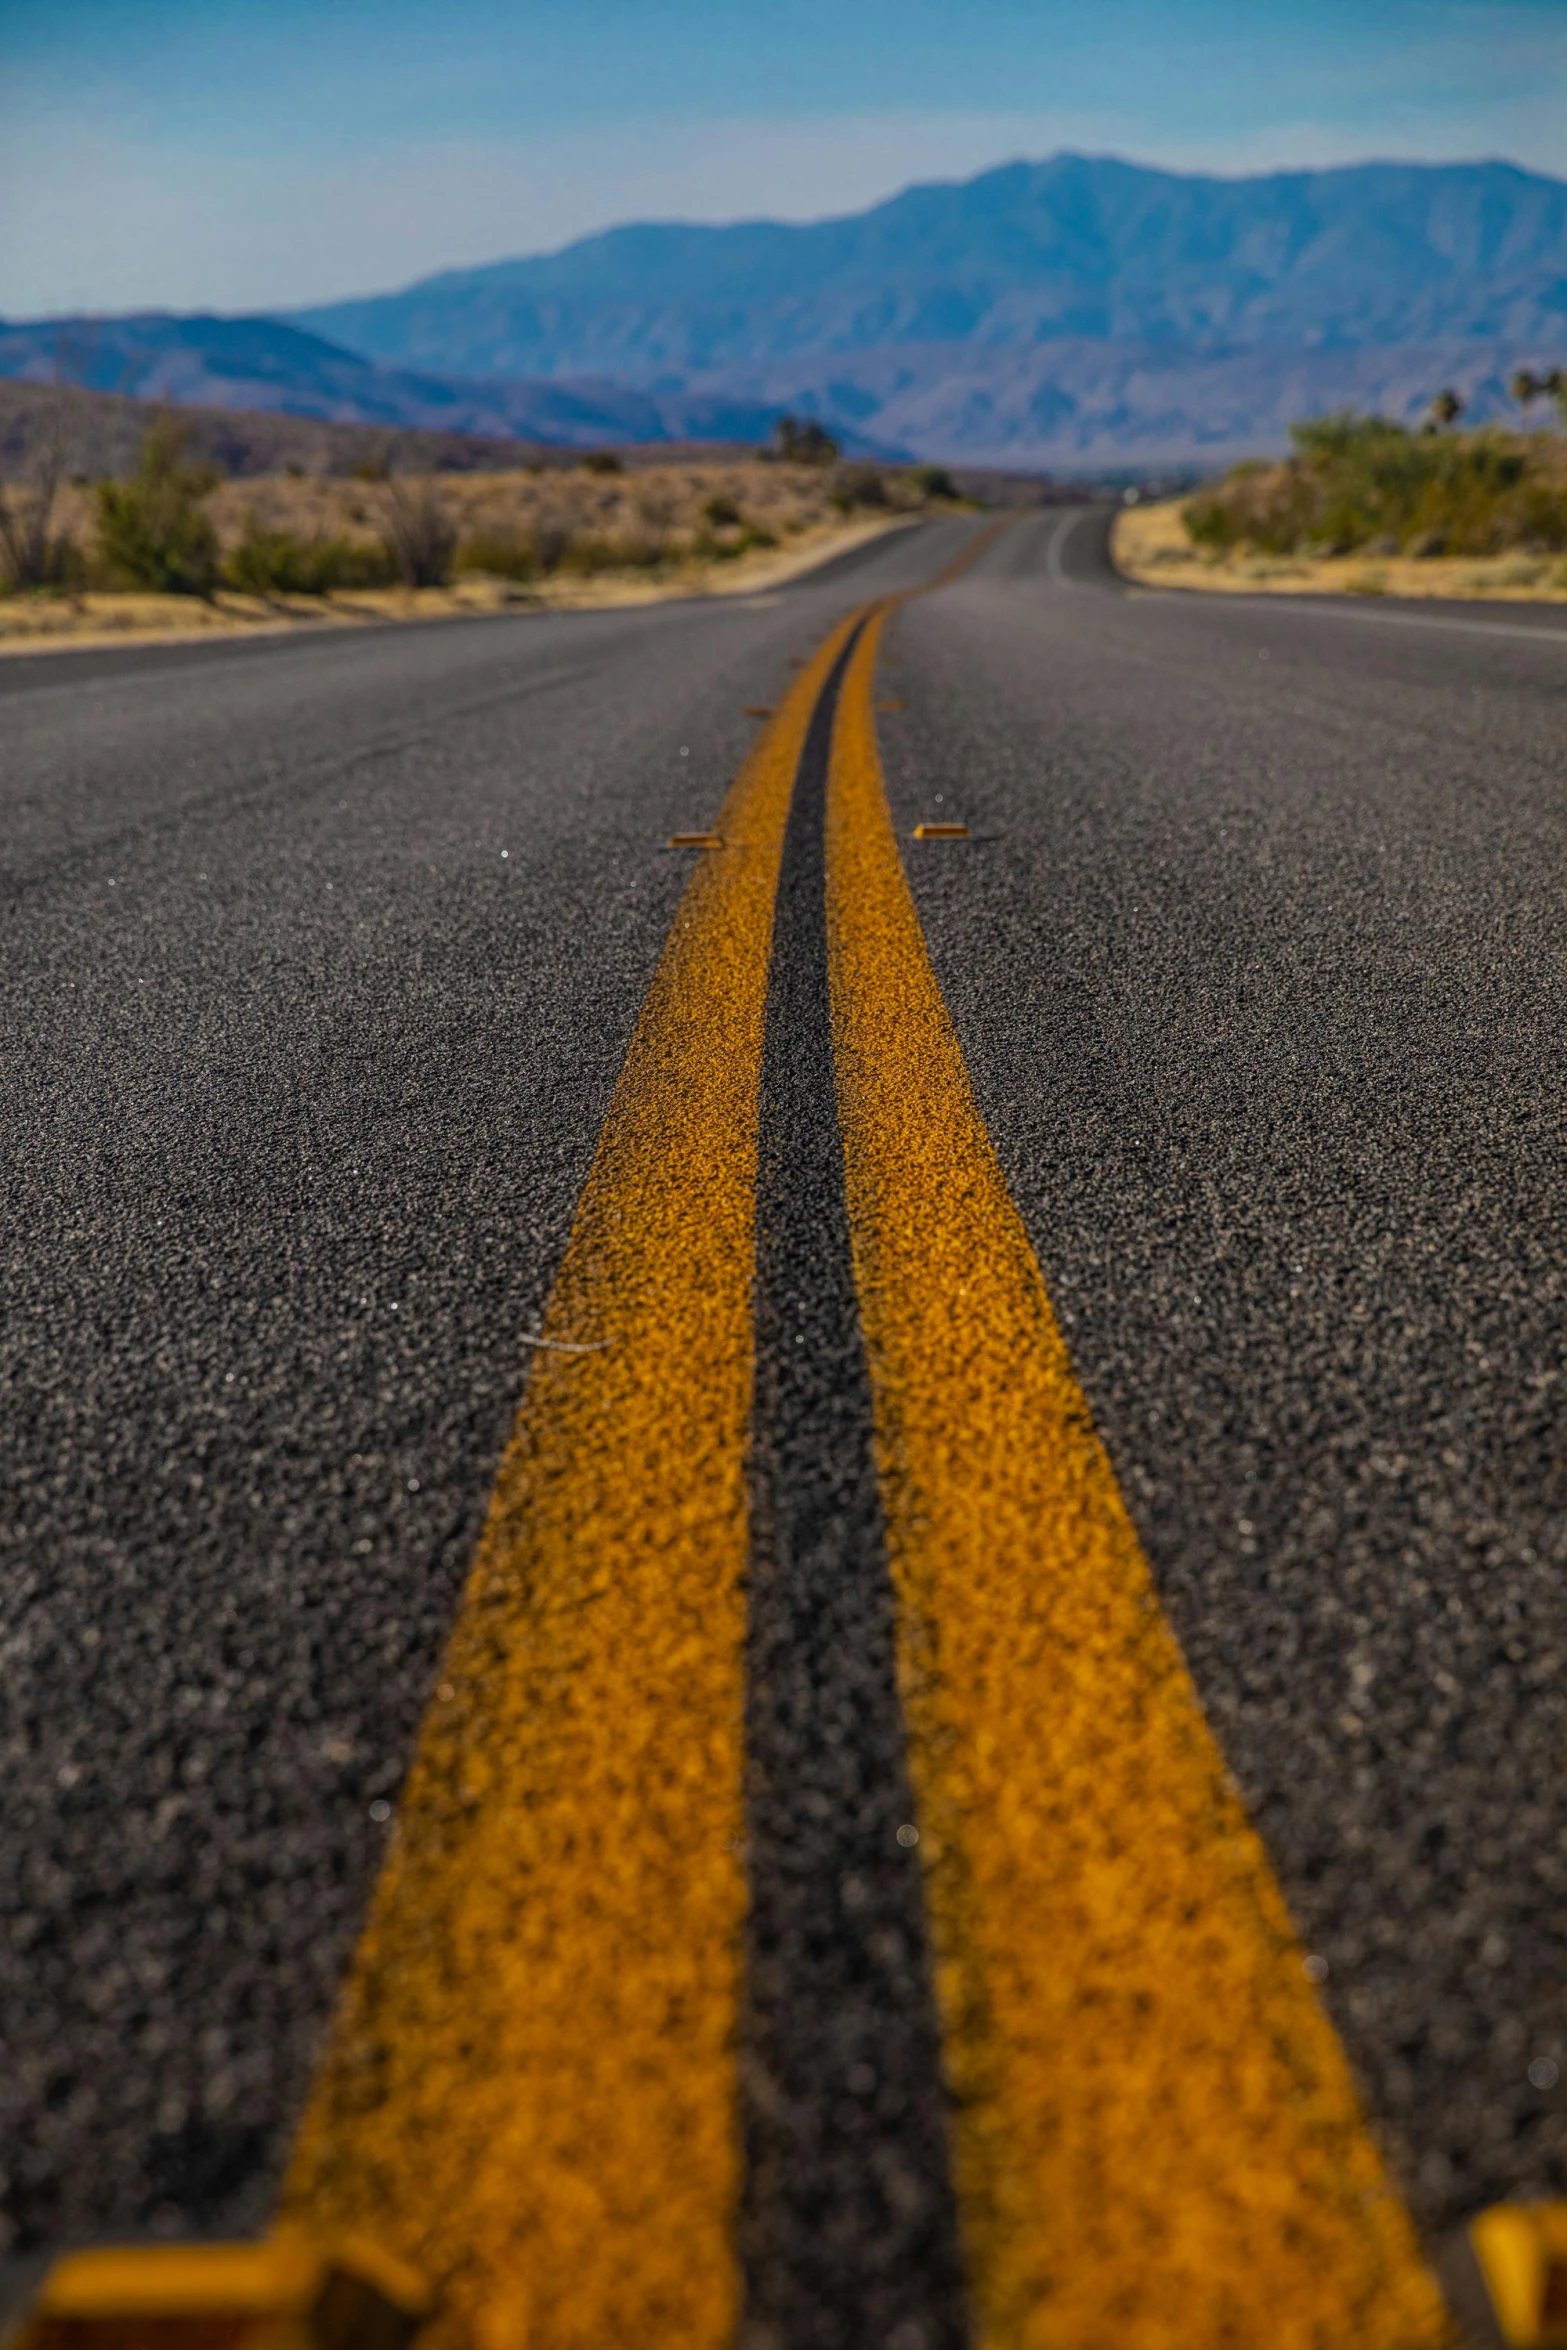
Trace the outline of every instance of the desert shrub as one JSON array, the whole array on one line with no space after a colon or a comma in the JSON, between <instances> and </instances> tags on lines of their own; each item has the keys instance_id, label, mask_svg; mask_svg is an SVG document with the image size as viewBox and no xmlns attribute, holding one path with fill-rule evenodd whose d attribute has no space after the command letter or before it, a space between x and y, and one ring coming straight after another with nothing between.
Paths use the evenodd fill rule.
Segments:
<instances>
[{"instance_id":1,"label":"desert shrub","mask_svg":"<svg viewBox=\"0 0 1567 2350\"><path fill-rule=\"evenodd\" d=\"M913 487L925 498L956 500L959 494L948 468L935 464L925 464L911 468L908 477Z\"/></svg>"},{"instance_id":2,"label":"desert shrub","mask_svg":"<svg viewBox=\"0 0 1567 2350\"><path fill-rule=\"evenodd\" d=\"M1308 484L1288 467L1247 464L1235 467L1222 483L1197 493L1182 510L1187 531L1195 545L1220 553L1245 545L1264 553L1281 554L1295 551L1311 519L1312 501Z\"/></svg>"},{"instance_id":3,"label":"desert shrub","mask_svg":"<svg viewBox=\"0 0 1567 2350\"><path fill-rule=\"evenodd\" d=\"M612 451L596 451L585 454L581 461L585 470L598 475L619 475L624 469L621 458Z\"/></svg>"},{"instance_id":4,"label":"desert shrub","mask_svg":"<svg viewBox=\"0 0 1567 2350\"><path fill-rule=\"evenodd\" d=\"M870 464L841 466L836 475L830 493L832 504L841 513L846 514L857 508L883 508L889 503L886 484L880 471Z\"/></svg>"},{"instance_id":5,"label":"desert shrub","mask_svg":"<svg viewBox=\"0 0 1567 2350\"><path fill-rule=\"evenodd\" d=\"M780 460L793 463L824 466L836 463L840 452L839 442L815 419L799 419L787 414L778 418L774 428L774 450Z\"/></svg>"},{"instance_id":6,"label":"desert shrub","mask_svg":"<svg viewBox=\"0 0 1567 2350\"><path fill-rule=\"evenodd\" d=\"M668 560L670 549L669 533L663 529L638 521L623 532L618 542L621 559L628 568L649 570L655 569Z\"/></svg>"},{"instance_id":7,"label":"desert shrub","mask_svg":"<svg viewBox=\"0 0 1567 2350\"><path fill-rule=\"evenodd\" d=\"M656 568L669 557L668 533L659 528L634 525L620 536L573 530L558 524L543 524L530 536L501 532L475 534L462 542L458 557L458 569L523 582L560 572L583 577L610 571Z\"/></svg>"},{"instance_id":8,"label":"desert shrub","mask_svg":"<svg viewBox=\"0 0 1567 2350\"><path fill-rule=\"evenodd\" d=\"M450 578L458 539L457 527L436 487L427 477L409 480L389 472L386 481L386 509L385 546L398 577L411 589L445 585Z\"/></svg>"},{"instance_id":9,"label":"desert shrub","mask_svg":"<svg viewBox=\"0 0 1567 2350\"><path fill-rule=\"evenodd\" d=\"M1523 545L1544 549L1567 546L1567 471L1549 450L1488 428L1465 434L1430 429L1414 433L1392 420L1344 414L1293 426L1294 454L1282 464L1236 466L1222 482L1197 493L1182 510L1192 542L1221 554L1244 546L1268 554L1374 552L1479 556Z\"/></svg>"},{"instance_id":10,"label":"desert shrub","mask_svg":"<svg viewBox=\"0 0 1567 2350\"><path fill-rule=\"evenodd\" d=\"M532 544L540 574L548 575L559 569L563 558L572 542L572 532L560 522L547 521L537 524L532 535Z\"/></svg>"},{"instance_id":11,"label":"desert shrub","mask_svg":"<svg viewBox=\"0 0 1567 2350\"><path fill-rule=\"evenodd\" d=\"M539 549L532 539L503 532L476 533L461 541L456 558L458 570L520 582L533 580L545 566L541 563Z\"/></svg>"},{"instance_id":12,"label":"desert shrub","mask_svg":"<svg viewBox=\"0 0 1567 2350\"><path fill-rule=\"evenodd\" d=\"M341 537L305 540L285 530L264 530L252 511L240 541L228 557L223 574L231 587L260 596L275 594L323 594L336 590L390 585L399 574L384 544L357 542Z\"/></svg>"},{"instance_id":13,"label":"desert shrub","mask_svg":"<svg viewBox=\"0 0 1567 2350\"><path fill-rule=\"evenodd\" d=\"M11 478L0 481L0 586L13 591L75 592L84 582L85 566L80 549L70 532L57 529L54 520L61 485L72 455L75 415L72 401L58 393L25 426L20 462Z\"/></svg>"},{"instance_id":14,"label":"desert shrub","mask_svg":"<svg viewBox=\"0 0 1567 2350\"><path fill-rule=\"evenodd\" d=\"M713 527L739 526L742 521L741 511L734 498L724 493L714 493L706 502L703 511L706 522Z\"/></svg>"},{"instance_id":15,"label":"desert shrub","mask_svg":"<svg viewBox=\"0 0 1567 2350\"><path fill-rule=\"evenodd\" d=\"M160 592L210 596L218 578L218 539L204 504L219 479L211 468L186 460L186 434L171 425L159 423L145 435L135 476L128 482L105 481L98 488L98 551L107 575L117 583Z\"/></svg>"},{"instance_id":16,"label":"desert shrub","mask_svg":"<svg viewBox=\"0 0 1567 2350\"><path fill-rule=\"evenodd\" d=\"M333 589L348 590L388 586L395 583L397 575L395 560L385 541L367 542L338 537L312 542L312 559L322 592Z\"/></svg>"},{"instance_id":17,"label":"desert shrub","mask_svg":"<svg viewBox=\"0 0 1567 2350\"><path fill-rule=\"evenodd\" d=\"M70 531L50 529L46 515L40 516L37 506L19 499L8 503L4 488L0 488L0 593L30 592L51 595L76 595L88 584L88 566L81 546Z\"/></svg>"},{"instance_id":18,"label":"desert shrub","mask_svg":"<svg viewBox=\"0 0 1567 2350\"><path fill-rule=\"evenodd\" d=\"M579 532L569 534L554 567L566 573L586 576L609 571L656 568L668 555L668 545L662 534L634 530L618 536Z\"/></svg>"},{"instance_id":19,"label":"desert shrub","mask_svg":"<svg viewBox=\"0 0 1567 2350\"><path fill-rule=\"evenodd\" d=\"M690 546L690 555L700 562L725 562L734 560L752 551L775 548L779 543L776 534L764 526L743 522L738 531L726 531L722 537L705 527L697 532Z\"/></svg>"}]
</instances>

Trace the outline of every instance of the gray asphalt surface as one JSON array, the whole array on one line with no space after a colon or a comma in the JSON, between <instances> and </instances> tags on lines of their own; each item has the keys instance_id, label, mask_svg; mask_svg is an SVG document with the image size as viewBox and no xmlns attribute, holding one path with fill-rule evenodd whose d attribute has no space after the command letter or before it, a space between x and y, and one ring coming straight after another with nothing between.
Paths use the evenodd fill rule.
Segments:
<instances>
[{"instance_id":1,"label":"gray asphalt surface","mask_svg":"<svg viewBox=\"0 0 1567 2350\"><path fill-rule=\"evenodd\" d=\"M739 2237L747 2287L739 2350L963 2350L969 2336L920 1862L907 1840L916 1818L897 1681L894 1603L872 1447L873 1407L856 1300L835 1093L828 970L825 819L832 729L849 645L818 701L795 781L775 910L760 1102L747 1709L749 1926L741 2106L746 2180Z\"/></svg>"},{"instance_id":2,"label":"gray asphalt surface","mask_svg":"<svg viewBox=\"0 0 1567 2350\"><path fill-rule=\"evenodd\" d=\"M16 2249L114 2229L259 2227L380 1856L397 1791L521 1385L523 1367L618 1068L689 867L666 836L710 821L788 667L865 594L919 580L966 538L962 520L891 538L778 596L578 616L532 616L207 652L57 656L0 664L0 1038L4 1644L0 2152Z\"/></svg>"},{"instance_id":3,"label":"gray asphalt surface","mask_svg":"<svg viewBox=\"0 0 1567 2350\"><path fill-rule=\"evenodd\" d=\"M1143 595L1108 581L1094 522L1043 516L1016 527L965 579L896 619L882 746L901 834L925 817L967 819L982 839L907 846L916 899L983 1109L1202 1697L1310 1947L1330 1962L1325 1992L1405 2191L1433 2235L1492 2198L1567 2186L1567 1398L1563 1394L1567 1189L1567 615ZM1557 2067L1559 2086L1534 2088L1530 2063Z\"/></svg>"},{"instance_id":4,"label":"gray asphalt surface","mask_svg":"<svg viewBox=\"0 0 1567 2350\"><path fill-rule=\"evenodd\" d=\"M0 2001L13 2051L0 2127L19 2246L115 2227L257 2227L359 1917L579 1185L686 870L663 837L709 820L788 664L864 596L929 576L972 530L958 521L913 532L774 598L487 622L219 653L77 656L0 664L4 1278L6 1765ZM907 848L917 901L985 1112L1207 1709L1265 1837L1402 2183L1431 2231L1497 2194L1564 2187L1564 2089L1531 2086L1529 2064L1567 2067L1560 1993L1567 1885L1567 1447L1562 1378L1567 623L1551 615L1247 602L1128 592L1107 574L1098 517L1027 516L959 582L893 622L883 747L898 823L967 818L975 840Z\"/></svg>"}]
</instances>

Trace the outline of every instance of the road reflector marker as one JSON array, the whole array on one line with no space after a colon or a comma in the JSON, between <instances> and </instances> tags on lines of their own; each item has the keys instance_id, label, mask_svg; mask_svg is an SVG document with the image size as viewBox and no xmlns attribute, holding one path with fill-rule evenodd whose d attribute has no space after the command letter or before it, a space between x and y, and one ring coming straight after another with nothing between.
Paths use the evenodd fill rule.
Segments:
<instances>
[{"instance_id":1,"label":"road reflector marker","mask_svg":"<svg viewBox=\"0 0 1567 2350\"><path fill-rule=\"evenodd\" d=\"M921 823L915 827L913 837L920 840L933 839L965 839L971 837L969 825L962 823L938 823Z\"/></svg>"},{"instance_id":2,"label":"road reflector marker","mask_svg":"<svg viewBox=\"0 0 1567 2350\"><path fill-rule=\"evenodd\" d=\"M749 717L764 718L774 716L774 705L749 705L744 707L743 714Z\"/></svg>"},{"instance_id":3,"label":"road reflector marker","mask_svg":"<svg viewBox=\"0 0 1567 2350\"><path fill-rule=\"evenodd\" d=\"M901 699L882 699L876 706L879 712L886 713L896 713L904 711L905 705Z\"/></svg>"},{"instance_id":4,"label":"road reflector marker","mask_svg":"<svg viewBox=\"0 0 1567 2350\"><path fill-rule=\"evenodd\" d=\"M1567 2350L1567 2202L1529 2204L1505 2203L1490 2207L1471 2220L1465 2232L1499 2338L1511 2350Z\"/></svg>"},{"instance_id":5,"label":"road reflector marker","mask_svg":"<svg viewBox=\"0 0 1567 2350\"><path fill-rule=\"evenodd\" d=\"M681 832L670 835L666 845L671 849L688 848L717 848L723 846L721 836L715 832Z\"/></svg>"},{"instance_id":6,"label":"road reflector marker","mask_svg":"<svg viewBox=\"0 0 1567 2350\"><path fill-rule=\"evenodd\" d=\"M433 2310L433 2298L422 2275L362 2236L317 2240L300 2231L282 2230L261 2242L100 2247L63 2255L54 2261L8 2343L8 2350L131 2350L405 2350Z\"/></svg>"}]
</instances>

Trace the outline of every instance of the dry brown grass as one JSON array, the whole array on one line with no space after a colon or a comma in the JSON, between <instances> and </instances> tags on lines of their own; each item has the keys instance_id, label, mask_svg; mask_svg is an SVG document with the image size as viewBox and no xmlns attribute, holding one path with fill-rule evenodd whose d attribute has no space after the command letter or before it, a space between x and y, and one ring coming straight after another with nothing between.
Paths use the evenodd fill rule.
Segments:
<instances>
[{"instance_id":1,"label":"dry brown grass","mask_svg":"<svg viewBox=\"0 0 1567 2350\"><path fill-rule=\"evenodd\" d=\"M0 650L108 637L115 641L433 616L530 605L577 606L644 601L696 593L752 592L777 583L842 547L899 523L923 508L919 491L889 475L890 507L845 517L833 503L831 471L751 460L645 466L607 475L581 467L416 477L448 511L458 532L457 574L448 588L356 588L322 596L253 596L222 590L209 605L191 597L93 591L74 597L0 596ZM337 540L371 549L379 545L388 525L388 490L381 482L278 474L222 483L207 504L225 560L251 528L309 542ZM67 489L60 499L59 521L91 554L96 507L90 489ZM474 559L486 552L519 559L485 571Z\"/></svg>"},{"instance_id":2,"label":"dry brown grass","mask_svg":"<svg viewBox=\"0 0 1567 2350\"><path fill-rule=\"evenodd\" d=\"M1114 560L1125 575L1150 586L1197 589L1219 593L1389 595L1414 598L1567 601L1567 557L1511 553L1488 557L1441 557L1427 558L1359 553L1339 557L1275 556L1239 551L1216 555L1193 546L1182 519L1183 498L1121 509L1111 537Z\"/></svg>"},{"instance_id":3,"label":"dry brown grass","mask_svg":"<svg viewBox=\"0 0 1567 2350\"><path fill-rule=\"evenodd\" d=\"M655 563L712 562L720 545L740 539L746 525L784 539L840 520L831 499L834 476L828 469L741 461L649 467L610 475L579 467L429 477L431 489L457 525L460 544L487 541L560 548L555 565L578 570L652 567ZM225 551L237 542L252 511L263 529L286 530L302 538L339 536L373 543L385 527L387 492L375 483L277 476L224 484L209 505ZM620 551L629 559L624 565L573 560L573 549ZM709 507L732 506L742 522L715 526L706 520Z\"/></svg>"}]
</instances>

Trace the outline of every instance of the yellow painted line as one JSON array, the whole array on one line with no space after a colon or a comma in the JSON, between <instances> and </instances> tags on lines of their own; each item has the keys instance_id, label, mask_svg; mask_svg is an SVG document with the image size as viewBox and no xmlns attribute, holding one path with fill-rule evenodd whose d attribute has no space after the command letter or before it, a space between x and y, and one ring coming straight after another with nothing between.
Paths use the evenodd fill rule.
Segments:
<instances>
[{"instance_id":1,"label":"yellow painted line","mask_svg":"<svg viewBox=\"0 0 1567 2350\"><path fill-rule=\"evenodd\" d=\"M880 614L856 647L838 709L828 803L828 925L835 1047L855 1271L869 1356L891 1563L900 1603L900 1673L921 1822L954 2121L959 2198L981 2350L1416 2350L1448 2339L1441 2304L1367 2134L1340 2044L1310 1989L1285 1905L1209 1732L1056 1325L1037 1264L983 1128L899 860L878 760L872 699Z\"/></svg>"},{"instance_id":2,"label":"yellow painted line","mask_svg":"<svg viewBox=\"0 0 1567 2350\"><path fill-rule=\"evenodd\" d=\"M361 2232L429 2277L443 2305L429 2340L485 2350L725 2350L739 2305L732 2235L739 2180L734 2049L745 1898L741 1765L743 1600L758 1096L773 903L790 793L813 704L849 622L809 662L749 758L719 818L723 847L696 866L636 1031L577 1215L369 1920L299 2135L282 2208L299 2225Z\"/></svg>"}]
</instances>

